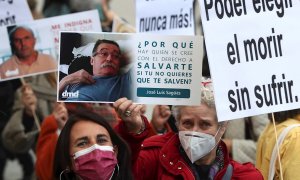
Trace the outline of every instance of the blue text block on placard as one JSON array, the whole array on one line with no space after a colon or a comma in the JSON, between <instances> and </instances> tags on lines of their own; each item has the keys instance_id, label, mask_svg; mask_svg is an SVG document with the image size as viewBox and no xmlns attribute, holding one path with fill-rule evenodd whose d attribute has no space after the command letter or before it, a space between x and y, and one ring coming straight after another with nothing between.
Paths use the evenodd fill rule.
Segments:
<instances>
[{"instance_id":1,"label":"blue text block on placard","mask_svg":"<svg viewBox=\"0 0 300 180\"><path fill-rule=\"evenodd\" d=\"M137 88L137 96L140 97L152 97L175 98L190 98L190 89L184 89L166 88Z\"/></svg>"}]
</instances>

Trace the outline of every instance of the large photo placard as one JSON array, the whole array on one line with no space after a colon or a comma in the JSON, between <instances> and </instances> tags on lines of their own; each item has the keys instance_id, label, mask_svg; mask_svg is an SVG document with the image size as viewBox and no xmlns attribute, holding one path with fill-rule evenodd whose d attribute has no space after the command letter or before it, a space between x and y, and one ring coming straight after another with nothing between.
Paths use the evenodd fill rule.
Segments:
<instances>
[{"instance_id":1,"label":"large photo placard","mask_svg":"<svg viewBox=\"0 0 300 180\"><path fill-rule=\"evenodd\" d=\"M57 70L57 65L59 41L59 31L63 30L86 31L101 31L100 19L96 10L77 13L38 20L0 28L1 39L0 50L0 81L6 80L43 73L55 71Z\"/></svg>"},{"instance_id":2,"label":"large photo placard","mask_svg":"<svg viewBox=\"0 0 300 180\"><path fill-rule=\"evenodd\" d=\"M58 97L58 101L93 102L113 102L122 97L126 97L132 100L136 103L151 104L157 104L190 105L200 105L200 88L202 67L203 49L203 39L199 36L167 36L143 34L92 33L84 32L61 32L61 39L60 54L73 53L73 59L66 60L60 57L60 66L68 66L68 72L64 73L60 72L59 80ZM71 42L76 42L79 40L82 46L77 47ZM73 48L72 52L67 50Z\"/></svg>"},{"instance_id":3,"label":"large photo placard","mask_svg":"<svg viewBox=\"0 0 300 180\"><path fill-rule=\"evenodd\" d=\"M269 1L243 0L235 1L231 0L227 1L221 0L199 0L200 10L202 20L209 63L215 91L217 112L220 121L233 119L266 113L295 109L300 107L300 82L299 61L300 53L299 48L300 38L299 34L300 30L299 17L300 19L300 1Z\"/></svg>"}]
</instances>

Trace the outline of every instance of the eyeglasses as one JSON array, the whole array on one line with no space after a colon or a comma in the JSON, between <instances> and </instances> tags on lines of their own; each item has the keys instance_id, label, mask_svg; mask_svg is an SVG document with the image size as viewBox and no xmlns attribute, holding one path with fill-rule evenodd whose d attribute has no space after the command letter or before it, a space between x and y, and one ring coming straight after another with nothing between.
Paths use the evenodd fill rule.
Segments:
<instances>
[{"instance_id":1,"label":"eyeglasses","mask_svg":"<svg viewBox=\"0 0 300 180\"><path fill-rule=\"evenodd\" d=\"M102 57L107 58L110 54L113 59L117 59L120 58L120 53L114 52L109 52L108 50L104 49L100 50L99 52L95 52L93 55L93 57L100 55L98 56Z\"/></svg>"}]
</instances>

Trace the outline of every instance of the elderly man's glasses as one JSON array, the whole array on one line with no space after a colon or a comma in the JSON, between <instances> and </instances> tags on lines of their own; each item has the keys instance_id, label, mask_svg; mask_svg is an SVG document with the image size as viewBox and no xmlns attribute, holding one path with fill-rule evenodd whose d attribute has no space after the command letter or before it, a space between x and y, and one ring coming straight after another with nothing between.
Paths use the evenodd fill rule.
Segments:
<instances>
[{"instance_id":1,"label":"elderly man's glasses","mask_svg":"<svg viewBox=\"0 0 300 180\"><path fill-rule=\"evenodd\" d=\"M114 59L120 58L120 53L114 52L109 52L108 50L104 49L100 50L99 52L95 52L93 55L93 57L97 56L105 58L107 58L109 55Z\"/></svg>"}]
</instances>

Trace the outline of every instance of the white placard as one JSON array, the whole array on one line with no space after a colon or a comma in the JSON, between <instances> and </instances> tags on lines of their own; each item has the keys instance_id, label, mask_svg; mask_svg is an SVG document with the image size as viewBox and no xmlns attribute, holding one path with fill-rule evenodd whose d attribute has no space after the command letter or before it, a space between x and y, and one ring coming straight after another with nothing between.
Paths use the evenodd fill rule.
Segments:
<instances>
[{"instance_id":1,"label":"white placard","mask_svg":"<svg viewBox=\"0 0 300 180\"><path fill-rule=\"evenodd\" d=\"M59 32L62 30L85 31L95 31L102 32L99 17L97 9L89 11L71 14L42 19L37 20L29 22L16 24L18 26L22 26L29 27L33 31L36 41L35 45L35 49L41 53L51 55L56 60L58 59L59 49ZM12 56L12 52L9 37L9 32L16 26L9 26L0 28L1 39L0 50L0 64L1 64L8 60ZM16 75L14 74L10 77L1 77L1 80L5 80L17 78L25 76L32 75L33 74L26 74ZM16 71L14 69L9 71Z\"/></svg>"},{"instance_id":2,"label":"white placard","mask_svg":"<svg viewBox=\"0 0 300 180\"><path fill-rule=\"evenodd\" d=\"M202 68L203 48L203 40L202 36L168 36L144 34L108 33L86 33L82 32L79 37L82 42L82 46L73 49L73 53L76 58L69 63L68 74L73 74L83 69L92 75L95 82L70 84L64 87L64 77L59 77L60 81L58 90L59 100L65 101L88 102L113 102L122 97L126 97L132 100L136 103L151 104L182 105L200 105L200 89ZM105 45L101 44L94 48L95 43L98 39L113 41L117 43L121 52L116 61L118 51L106 46L113 43L101 42ZM70 38L74 39L75 32L61 32L61 43ZM60 47L61 54L68 53L65 45ZM101 53L103 49L106 53ZM104 73L109 71L111 74ZM93 49L97 50L92 53ZM118 64L120 62L120 70ZM64 59L59 60L64 62ZM65 64L65 62L59 64Z\"/></svg>"},{"instance_id":3,"label":"white placard","mask_svg":"<svg viewBox=\"0 0 300 180\"><path fill-rule=\"evenodd\" d=\"M136 31L142 33L168 34L171 35L195 35L194 24L193 0L150 0L136 0Z\"/></svg>"},{"instance_id":4,"label":"white placard","mask_svg":"<svg viewBox=\"0 0 300 180\"><path fill-rule=\"evenodd\" d=\"M16 24L19 23L28 21L32 21L33 19L31 12L28 5L27 0L0 0L0 9L1 7L0 16L0 27L3 27Z\"/></svg>"},{"instance_id":5,"label":"white placard","mask_svg":"<svg viewBox=\"0 0 300 180\"><path fill-rule=\"evenodd\" d=\"M260 114L281 111L298 108L300 107L300 73L299 69L300 63L299 59L300 55L299 47L300 41L300 26L299 22L300 16L300 1L290 0L286 1L228 0L224 5L224 0L199 0L202 20L208 57L212 78L214 82L214 87L218 118L221 121L250 116Z\"/></svg>"}]
</instances>

